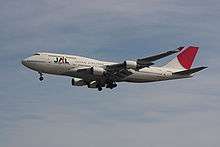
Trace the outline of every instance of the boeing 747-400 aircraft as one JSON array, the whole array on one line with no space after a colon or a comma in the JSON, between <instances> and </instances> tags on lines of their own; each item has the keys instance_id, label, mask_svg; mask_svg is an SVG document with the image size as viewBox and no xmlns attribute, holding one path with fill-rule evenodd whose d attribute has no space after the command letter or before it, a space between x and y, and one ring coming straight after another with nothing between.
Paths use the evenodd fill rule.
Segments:
<instances>
[{"instance_id":1,"label":"boeing 747-400 aircraft","mask_svg":"<svg viewBox=\"0 0 220 147\"><path fill-rule=\"evenodd\" d=\"M97 60L79 56L62 54L48 53L41 52L33 55L23 60L22 59L22 64L27 67L38 72L40 75L39 81L43 81L43 73L68 76L73 77L71 82L73 86L86 86L89 88L97 88L100 92L102 89L102 87L113 89L117 86L116 82L134 82L136 83L151 82L169 80L187 78L191 78L197 72L208 67L203 67L191 68L192 65L199 48L194 46L189 46L187 47L180 47L174 50L163 52L162 53L144 58L138 59L134 61L127 60L121 63L107 62ZM155 67L153 62L162 58L163 58L176 53L178 54L175 58L165 65L160 67Z\"/></svg>"}]
</instances>

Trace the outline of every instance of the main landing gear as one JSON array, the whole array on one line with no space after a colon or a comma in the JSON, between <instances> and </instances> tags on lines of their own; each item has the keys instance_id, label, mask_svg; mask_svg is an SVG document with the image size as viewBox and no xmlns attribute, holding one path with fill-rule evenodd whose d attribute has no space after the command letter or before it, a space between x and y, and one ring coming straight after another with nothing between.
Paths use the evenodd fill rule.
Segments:
<instances>
[{"instance_id":1,"label":"main landing gear","mask_svg":"<svg viewBox=\"0 0 220 147\"><path fill-rule=\"evenodd\" d=\"M100 86L96 87L98 88L98 91L102 91L102 87Z\"/></svg>"},{"instance_id":2,"label":"main landing gear","mask_svg":"<svg viewBox=\"0 0 220 147\"><path fill-rule=\"evenodd\" d=\"M108 88L112 89L118 86L117 85L115 82L110 82L106 84L106 88ZM98 90L98 91L102 91L102 88L104 85L103 86L98 84L97 86Z\"/></svg>"},{"instance_id":3,"label":"main landing gear","mask_svg":"<svg viewBox=\"0 0 220 147\"><path fill-rule=\"evenodd\" d=\"M43 75L40 71L39 73L40 75L39 80L42 81L44 80Z\"/></svg>"},{"instance_id":4,"label":"main landing gear","mask_svg":"<svg viewBox=\"0 0 220 147\"><path fill-rule=\"evenodd\" d=\"M115 82L111 82L113 83L108 83L106 86L106 88L108 88L112 89L118 86L117 85Z\"/></svg>"}]
</instances>

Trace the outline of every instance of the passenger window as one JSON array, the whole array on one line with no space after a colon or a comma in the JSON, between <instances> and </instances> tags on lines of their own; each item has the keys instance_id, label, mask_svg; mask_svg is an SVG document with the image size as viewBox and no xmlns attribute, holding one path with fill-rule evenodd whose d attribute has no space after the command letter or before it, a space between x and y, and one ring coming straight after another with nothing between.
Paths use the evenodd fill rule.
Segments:
<instances>
[{"instance_id":1,"label":"passenger window","mask_svg":"<svg viewBox=\"0 0 220 147\"><path fill-rule=\"evenodd\" d=\"M34 54L32 55L41 55L38 53Z\"/></svg>"}]
</instances>

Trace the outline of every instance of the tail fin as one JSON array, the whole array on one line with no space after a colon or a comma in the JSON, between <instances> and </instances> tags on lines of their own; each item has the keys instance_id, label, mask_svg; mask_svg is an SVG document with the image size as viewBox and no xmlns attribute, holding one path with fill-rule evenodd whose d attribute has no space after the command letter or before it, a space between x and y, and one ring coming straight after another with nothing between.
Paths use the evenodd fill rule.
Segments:
<instances>
[{"instance_id":1,"label":"tail fin","mask_svg":"<svg viewBox=\"0 0 220 147\"><path fill-rule=\"evenodd\" d=\"M199 48L200 47L190 46L188 47L184 47L178 55L174 59L164 66L164 68L168 68L180 70L186 70L190 69L193 63Z\"/></svg>"}]
</instances>

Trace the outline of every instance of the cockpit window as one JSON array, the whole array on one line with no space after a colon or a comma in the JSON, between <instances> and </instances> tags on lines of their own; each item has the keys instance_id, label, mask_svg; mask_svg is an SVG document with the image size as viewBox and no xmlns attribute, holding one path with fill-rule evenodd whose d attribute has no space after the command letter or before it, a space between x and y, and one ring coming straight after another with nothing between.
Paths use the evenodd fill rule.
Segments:
<instances>
[{"instance_id":1,"label":"cockpit window","mask_svg":"<svg viewBox=\"0 0 220 147\"><path fill-rule=\"evenodd\" d=\"M38 53L34 53L36 54L32 54L35 55L41 55Z\"/></svg>"}]
</instances>

